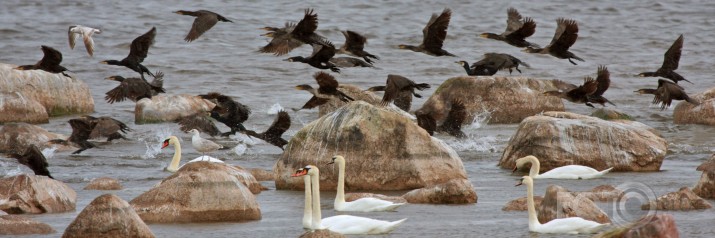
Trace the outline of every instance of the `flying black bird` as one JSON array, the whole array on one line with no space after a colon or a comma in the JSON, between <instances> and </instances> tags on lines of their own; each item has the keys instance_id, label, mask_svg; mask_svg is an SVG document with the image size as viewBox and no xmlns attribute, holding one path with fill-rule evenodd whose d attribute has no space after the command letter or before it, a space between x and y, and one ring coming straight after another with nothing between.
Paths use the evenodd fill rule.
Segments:
<instances>
[{"instance_id":1,"label":"flying black bird","mask_svg":"<svg viewBox=\"0 0 715 238\"><path fill-rule=\"evenodd\" d=\"M463 66L468 75L474 76L477 75L493 75L499 70L508 69L510 74L512 73L512 68L516 69L521 74L521 70L518 68L520 64L526 67L530 67L528 64L522 61L515 57L508 54L494 53L486 53L481 60L474 63L470 67L466 61L457 61L457 63Z\"/></svg>"},{"instance_id":2,"label":"flying black bird","mask_svg":"<svg viewBox=\"0 0 715 238\"><path fill-rule=\"evenodd\" d=\"M283 150L285 145L289 142L282 138L281 139L282 134L289 129L291 123L289 114L284 111L279 111L276 117L270 127L265 131L261 133L257 133L251 130L242 131L246 134L253 137L258 138L278 147Z\"/></svg>"},{"instance_id":3,"label":"flying black bird","mask_svg":"<svg viewBox=\"0 0 715 238\"><path fill-rule=\"evenodd\" d=\"M300 56L291 57L283 61L292 62L300 62L308 64L316 68L321 69L329 69L334 72L340 73L340 69L338 69L336 65L330 62L330 60L335 54L336 50L332 43L326 40L325 40L320 43L315 43L311 44L313 48L312 54L307 58Z\"/></svg>"},{"instance_id":4,"label":"flying black bird","mask_svg":"<svg viewBox=\"0 0 715 238\"><path fill-rule=\"evenodd\" d=\"M71 154L78 154L87 149L93 148L97 147L93 143L89 142L90 135L98 122L85 117L81 117L79 118L71 119L68 121L72 129L72 133L67 140L57 139L50 140L49 142L57 144L69 145L74 146L80 148Z\"/></svg>"},{"instance_id":5,"label":"flying black bird","mask_svg":"<svg viewBox=\"0 0 715 238\"><path fill-rule=\"evenodd\" d=\"M444 9L441 15L433 14L431 18L423 30L423 40L421 44L417 46L407 45L399 45L399 49L406 49L418 52L422 52L429 55L436 56L456 56L443 49L443 41L446 39L447 31L451 16L451 9Z\"/></svg>"},{"instance_id":6,"label":"flying black bird","mask_svg":"<svg viewBox=\"0 0 715 238\"><path fill-rule=\"evenodd\" d=\"M107 60L99 62L103 64L113 65L124 66L135 71L136 72L140 73L142 79L144 79L144 73L146 73L153 77L156 77L145 66L141 64L147 56L149 48L153 45L156 34L156 29L154 26L150 31L134 39L131 44L130 49L129 55L120 61L114 60Z\"/></svg>"},{"instance_id":7,"label":"flying black bird","mask_svg":"<svg viewBox=\"0 0 715 238\"><path fill-rule=\"evenodd\" d=\"M95 117L87 115L80 117L96 123L89 136L90 139L94 139L102 137L106 137L108 142L117 139L128 139L122 135L122 133L126 134L127 132L131 130L127 125L120 121L113 118L107 116Z\"/></svg>"},{"instance_id":8,"label":"flying black bird","mask_svg":"<svg viewBox=\"0 0 715 238\"><path fill-rule=\"evenodd\" d=\"M464 138L467 136L465 134L461 129L462 124L466 121L467 115L466 107L462 101L458 99L454 99L456 100L452 100L450 110L442 125L438 126L437 125L436 121L432 115L419 110L415 112L419 126L426 130L430 135L433 135L435 131L440 132L445 132L457 138Z\"/></svg>"},{"instance_id":9,"label":"flying black bird","mask_svg":"<svg viewBox=\"0 0 715 238\"><path fill-rule=\"evenodd\" d=\"M220 130L219 130L211 119L210 114L212 113L203 111L205 112L199 112L186 116L181 117L175 120L176 123L180 125L180 130L184 132L188 132L193 129L195 129L199 131L210 135L211 136L216 136L220 134Z\"/></svg>"},{"instance_id":10,"label":"flying black bird","mask_svg":"<svg viewBox=\"0 0 715 238\"><path fill-rule=\"evenodd\" d=\"M43 58L34 65L24 65L16 67L15 69L20 70L43 70L47 72L54 73L60 73L65 76L72 78L67 74L63 71L69 71L68 69L60 65L63 58L61 53L55 49L48 46L42 45L41 48L44 54Z\"/></svg>"},{"instance_id":11,"label":"flying black bird","mask_svg":"<svg viewBox=\"0 0 715 238\"><path fill-rule=\"evenodd\" d=\"M277 56L283 55L304 44L321 44L325 39L325 38L315 33L318 25L318 17L316 13L313 13L313 9L306 9L304 17L298 24L286 23L284 28L268 27L261 28L270 32L265 35L273 38L270 43L260 49L260 52L265 53L272 53Z\"/></svg>"},{"instance_id":12,"label":"flying black bird","mask_svg":"<svg viewBox=\"0 0 715 238\"><path fill-rule=\"evenodd\" d=\"M502 34L488 33L482 33L480 37L502 41L514 46L521 48L524 47L529 47L540 48L539 46L533 43L526 41L525 38L527 38L535 33L536 24L532 18L525 18L522 20L521 14L514 8L510 8L506 11L508 16L506 29Z\"/></svg>"},{"instance_id":13,"label":"flying black bird","mask_svg":"<svg viewBox=\"0 0 715 238\"><path fill-rule=\"evenodd\" d=\"M664 60L662 65L659 69L654 72L644 72L639 74L639 76L644 77L663 77L671 80L676 83L679 81L686 81L692 83L679 74L675 72L679 65L679 61L681 56L683 44L684 39L682 33L679 37L664 54Z\"/></svg>"},{"instance_id":14,"label":"flying black bird","mask_svg":"<svg viewBox=\"0 0 715 238\"><path fill-rule=\"evenodd\" d=\"M385 86L377 86L366 89L368 91L385 91L380 105L387 105L392 102L404 111L408 111L410 110L413 94L415 97L422 98L420 94L415 93L415 89L420 90L424 90L431 87L426 83L422 83L418 84L411 80L403 76L390 74L387 78Z\"/></svg>"},{"instance_id":15,"label":"flying black bird","mask_svg":"<svg viewBox=\"0 0 715 238\"><path fill-rule=\"evenodd\" d=\"M663 110L671 105L673 100L684 100L692 104L697 105L701 103L687 95L682 87L676 84L663 79L659 79L657 89L640 89L634 92L641 94L653 94L654 96L652 103L655 104L660 104L661 110Z\"/></svg>"},{"instance_id":16,"label":"flying black bird","mask_svg":"<svg viewBox=\"0 0 715 238\"><path fill-rule=\"evenodd\" d=\"M151 83L139 78L125 78L121 76L111 76L105 79L121 82L118 86L106 93L105 99L108 103L121 102L127 99L135 102L140 100L143 98L150 98L160 93L165 93L165 89L162 88L163 82L163 73L157 71L155 78Z\"/></svg>"},{"instance_id":17,"label":"flying black bird","mask_svg":"<svg viewBox=\"0 0 715 238\"><path fill-rule=\"evenodd\" d=\"M532 47L528 47L522 51L529 53L549 54L557 58L564 59L568 59L573 65L577 65L572 59L583 61L585 61L568 50L574 44L578 37L578 25L576 21L569 19L560 18L556 20L558 25L553 38L549 45L544 48Z\"/></svg>"},{"instance_id":18,"label":"flying black bird","mask_svg":"<svg viewBox=\"0 0 715 238\"><path fill-rule=\"evenodd\" d=\"M610 84L610 74L608 70L605 66L601 65L598 68L596 80L598 85L596 91L592 94L588 96L589 102L601 104L604 107L606 102L614 106L616 105L613 103L604 97L603 98L603 93L609 88Z\"/></svg>"},{"instance_id":19,"label":"flying black bird","mask_svg":"<svg viewBox=\"0 0 715 238\"><path fill-rule=\"evenodd\" d=\"M364 45L367 44L367 39L363 36L356 32L352 31L341 31L345 38L345 43L337 50L337 54L346 54L358 57L362 57L366 62L371 64L373 63L370 58L376 59L380 58L365 51L364 50Z\"/></svg>"},{"instance_id":20,"label":"flying black bird","mask_svg":"<svg viewBox=\"0 0 715 238\"><path fill-rule=\"evenodd\" d=\"M321 72L316 73L314 77L320 87L317 90L309 85L305 84L296 86L296 89L300 90L304 90L309 92L314 95L309 101L305 103L303 107L299 109L293 109L296 111L302 109L311 109L323 104L327 103L332 98L340 100L346 102L353 101L353 99L337 89L339 85L338 81L331 75L327 73Z\"/></svg>"},{"instance_id":21,"label":"flying black bird","mask_svg":"<svg viewBox=\"0 0 715 238\"><path fill-rule=\"evenodd\" d=\"M246 130L242 123L246 121L251 113L251 111L249 107L234 100L230 97L216 92L211 92L207 94L199 95L201 98L213 101L216 105L210 112L210 116L216 120L224 124L231 129L230 131L222 134L222 136L227 136L237 133L235 132Z\"/></svg>"},{"instance_id":22,"label":"flying black bird","mask_svg":"<svg viewBox=\"0 0 715 238\"><path fill-rule=\"evenodd\" d=\"M594 107L589 100L589 96L593 95L598 89L598 82L590 77L584 77L584 84L576 88L565 91L558 90L554 91L548 91L543 93L543 95L561 97L559 98L565 99L573 103L583 103L590 107Z\"/></svg>"},{"instance_id":23,"label":"flying black bird","mask_svg":"<svg viewBox=\"0 0 715 238\"><path fill-rule=\"evenodd\" d=\"M205 10L191 11L180 10L175 12L173 12L182 15L187 15L195 17L192 27L189 32L185 38L185 41L190 42L195 40L204 33L213 27L218 21L227 22L233 22L228 19L216 13L209 11Z\"/></svg>"},{"instance_id":24,"label":"flying black bird","mask_svg":"<svg viewBox=\"0 0 715 238\"><path fill-rule=\"evenodd\" d=\"M39 175L46 176L50 178L54 179L50 174L50 173L47 169L49 165L45 157L37 147L32 143L24 152L23 154L10 154L10 157L17 159L19 163L25 165L31 169L32 169L35 175Z\"/></svg>"}]
</instances>

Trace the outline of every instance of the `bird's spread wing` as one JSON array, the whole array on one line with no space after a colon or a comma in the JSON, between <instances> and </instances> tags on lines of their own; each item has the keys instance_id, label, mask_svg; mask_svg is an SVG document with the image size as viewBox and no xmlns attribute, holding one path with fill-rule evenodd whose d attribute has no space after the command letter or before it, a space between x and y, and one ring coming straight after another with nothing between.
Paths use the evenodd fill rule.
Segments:
<instances>
[{"instance_id":1,"label":"bird's spread wing","mask_svg":"<svg viewBox=\"0 0 715 238\"><path fill-rule=\"evenodd\" d=\"M362 51L364 48L365 43L366 45L366 38L358 33L357 33L353 31L342 31L342 32L346 39L345 43L346 47L347 50L351 52L356 51Z\"/></svg>"},{"instance_id":2,"label":"bird's spread wing","mask_svg":"<svg viewBox=\"0 0 715 238\"><path fill-rule=\"evenodd\" d=\"M196 17L193 23L192 27L189 32L185 38L185 41L190 42L195 40L204 33L213 27L218 21L218 16L214 13L204 13Z\"/></svg>"},{"instance_id":3,"label":"bird's spread wing","mask_svg":"<svg viewBox=\"0 0 715 238\"><path fill-rule=\"evenodd\" d=\"M300 21L298 23L295 27L291 33L294 36L299 39L305 39L309 38L309 36L313 34L317 28L318 24L318 18L317 13L313 13L313 9L306 9L305 12L304 18ZM310 42L303 42L306 43L312 43Z\"/></svg>"},{"instance_id":4,"label":"bird's spread wing","mask_svg":"<svg viewBox=\"0 0 715 238\"><path fill-rule=\"evenodd\" d=\"M42 45L41 47L44 54L43 58L41 60L41 65L46 66L50 66L59 65L61 62L63 58L61 53L55 49L51 47Z\"/></svg>"},{"instance_id":5,"label":"bird's spread wing","mask_svg":"<svg viewBox=\"0 0 715 238\"><path fill-rule=\"evenodd\" d=\"M433 14L430 20L423 30L423 46L428 49L441 49L447 34L447 29L450 21L451 15L451 9L444 9L440 15Z\"/></svg>"},{"instance_id":6,"label":"bird's spread wing","mask_svg":"<svg viewBox=\"0 0 715 238\"><path fill-rule=\"evenodd\" d=\"M283 133L289 129L291 122L290 117L288 113L284 111L279 111L276 117L271 125L263 134L268 137L275 138L279 138L281 137Z\"/></svg>"},{"instance_id":7,"label":"bird's spread wing","mask_svg":"<svg viewBox=\"0 0 715 238\"><path fill-rule=\"evenodd\" d=\"M417 119L418 125L427 131L429 135L433 135L437 127L435 119L429 114L428 113L424 113L421 111L416 111L415 114Z\"/></svg>"},{"instance_id":8,"label":"bird's spread wing","mask_svg":"<svg viewBox=\"0 0 715 238\"><path fill-rule=\"evenodd\" d=\"M97 123L87 119L77 118L75 119L69 119L69 123L73 130L68 140L74 142L81 141L85 141L90 138L90 134Z\"/></svg>"},{"instance_id":9,"label":"bird's spread wing","mask_svg":"<svg viewBox=\"0 0 715 238\"><path fill-rule=\"evenodd\" d=\"M83 40L87 51L90 56L93 56L94 46L94 42L91 36L92 36L92 34L91 30L87 32L83 32Z\"/></svg>"},{"instance_id":10,"label":"bird's spread wing","mask_svg":"<svg viewBox=\"0 0 715 238\"><path fill-rule=\"evenodd\" d=\"M133 58L136 62L141 63L147 57L149 48L153 45L156 34L156 29L154 26L150 31L134 39L131 44L129 54L126 58Z\"/></svg>"},{"instance_id":11,"label":"bird's spread wing","mask_svg":"<svg viewBox=\"0 0 715 238\"><path fill-rule=\"evenodd\" d=\"M335 55L336 51L336 50L334 46L331 42L326 40L322 40L320 43L316 43L312 44L313 48L313 53L311 54L310 59L319 62L327 62Z\"/></svg>"},{"instance_id":12,"label":"bird's spread wing","mask_svg":"<svg viewBox=\"0 0 715 238\"><path fill-rule=\"evenodd\" d=\"M314 76L314 77L317 82L319 86L318 92L325 94L330 94L336 92L339 85L338 81L331 75L322 71L318 71Z\"/></svg>"},{"instance_id":13,"label":"bird's spread wing","mask_svg":"<svg viewBox=\"0 0 715 238\"><path fill-rule=\"evenodd\" d=\"M665 52L664 57L664 61L661 67L661 69L670 71L675 70L678 68L682 50L683 44L684 39L682 33L679 38L673 43L669 49Z\"/></svg>"},{"instance_id":14,"label":"bird's spread wing","mask_svg":"<svg viewBox=\"0 0 715 238\"><path fill-rule=\"evenodd\" d=\"M519 30L522 26L523 25L522 20L522 15L514 8L509 8L507 11L507 17L508 15L507 22L506 20L507 24L504 34L505 35L511 34L513 32Z\"/></svg>"},{"instance_id":15,"label":"bird's spread wing","mask_svg":"<svg viewBox=\"0 0 715 238\"><path fill-rule=\"evenodd\" d=\"M306 102L302 108L305 109L311 109L326 103L330 100L327 98L321 98L314 96L313 96Z\"/></svg>"},{"instance_id":16,"label":"bird's spread wing","mask_svg":"<svg viewBox=\"0 0 715 238\"><path fill-rule=\"evenodd\" d=\"M586 77L585 79L584 77L584 84L575 89L572 90L568 92L568 95L573 98L578 98L592 95L597 89L598 87L598 83L594 79L590 77Z\"/></svg>"},{"instance_id":17,"label":"bird's spread wing","mask_svg":"<svg viewBox=\"0 0 715 238\"><path fill-rule=\"evenodd\" d=\"M441 129L451 135L456 137L461 138L465 136L461 130L461 126L464 122L466 120L467 114L466 108L464 104L461 100L453 100L451 108L445 120L441 126Z\"/></svg>"},{"instance_id":18,"label":"bird's spread wing","mask_svg":"<svg viewBox=\"0 0 715 238\"><path fill-rule=\"evenodd\" d=\"M569 48L574 44L578 37L578 26L576 21L570 19L558 18L557 21L558 26L549 47L554 48L565 50Z\"/></svg>"},{"instance_id":19,"label":"bird's spread wing","mask_svg":"<svg viewBox=\"0 0 715 238\"><path fill-rule=\"evenodd\" d=\"M606 66L600 65L597 72L597 76L596 80L598 84L597 90L591 95L595 96L600 96L609 88L610 84L610 74Z\"/></svg>"},{"instance_id":20,"label":"bird's spread wing","mask_svg":"<svg viewBox=\"0 0 715 238\"><path fill-rule=\"evenodd\" d=\"M78 37L73 31L73 29L77 26L70 26L68 30L68 35L69 45L71 49L74 49L75 45L76 37Z\"/></svg>"},{"instance_id":21,"label":"bird's spread wing","mask_svg":"<svg viewBox=\"0 0 715 238\"><path fill-rule=\"evenodd\" d=\"M200 112L191 115L180 118L176 121L180 126L180 130L187 132L192 129L196 129L204 133L214 136L220 134L220 132L214 123L207 114L206 112Z\"/></svg>"}]
</instances>

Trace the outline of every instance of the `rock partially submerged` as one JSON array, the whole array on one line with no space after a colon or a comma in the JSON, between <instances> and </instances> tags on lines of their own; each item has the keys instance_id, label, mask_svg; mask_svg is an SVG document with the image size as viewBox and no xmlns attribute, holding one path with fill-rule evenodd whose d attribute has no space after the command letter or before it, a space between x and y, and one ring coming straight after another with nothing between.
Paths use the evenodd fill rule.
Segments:
<instances>
[{"instance_id":1,"label":"rock partially submerged","mask_svg":"<svg viewBox=\"0 0 715 238\"><path fill-rule=\"evenodd\" d=\"M497 76L493 77L483 76L477 77L461 76L447 79L424 104L420 110L431 115L437 122L442 122L446 117L449 111L451 103L455 98L463 101L468 112L466 123L472 122L475 116L484 112L490 112L489 124L502 123L518 123L525 118L546 111L564 111L564 106L560 98L543 96L543 92L557 89L559 80L541 80L523 77L505 77Z\"/></svg>"},{"instance_id":2,"label":"rock partially submerged","mask_svg":"<svg viewBox=\"0 0 715 238\"><path fill-rule=\"evenodd\" d=\"M15 215L2 215L0 218L0 235L22 235L45 234L51 234L56 232L52 227L45 223L39 222L23 216Z\"/></svg>"},{"instance_id":3,"label":"rock partially submerged","mask_svg":"<svg viewBox=\"0 0 715 238\"><path fill-rule=\"evenodd\" d=\"M687 187L682 187L676 192L672 192L659 197L655 201L651 201L641 206L641 210L649 210L653 209L658 210L691 210L708 209L712 207L710 203L697 195Z\"/></svg>"},{"instance_id":4,"label":"rock partially submerged","mask_svg":"<svg viewBox=\"0 0 715 238\"><path fill-rule=\"evenodd\" d=\"M336 232L331 231L327 229L323 229L321 230L317 230L307 231L298 237L301 238L339 238L346 237L346 236Z\"/></svg>"},{"instance_id":5,"label":"rock partially submerged","mask_svg":"<svg viewBox=\"0 0 715 238\"><path fill-rule=\"evenodd\" d=\"M46 116L57 116L70 114L89 113L94 111L94 102L87 84L80 80L67 77L61 74L50 73L42 70L15 70L16 65L6 64L0 63L0 105L0 124L8 122L18 122L41 123L47 122ZM38 104L44 108L45 112L44 114L37 111ZM13 115L7 114L17 113Z\"/></svg>"},{"instance_id":6,"label":"rock partially submerged","mask_svg":"<svg viewBox=\"0 0 715 238\"><path fill-rule=\"evenodd\" d=\"M622 120L614 121L607 121L593 117L566 112L546 112L541 115L527 118L519 126L515 134L510 140L502 155L499 166L509 169L514 168L516 159L529 155L539 157L542 173L554 168L567 165L581 165L591 167L599 171L612 167L614 171L658 171L667 152L667 143L663 138L652 132L653 129L639 122Z\"/></svg>"},{"instance_id":7,"label":"rock partially submerged","mask_svg":"<svg viewBox=\"0 0 715 238\"><path fill-rule=\"evenodd\" d=\"M86 206L66 229L62 237L64 238L79 237L106 237L111 238L134 237L155 237L149 228L141 219L133 209L127 202L115 195L111 194L104 194L94 199L90 204Z\"/></svg>"},{"instance_id":8,"label":"rock partially submerged","mask_svg":"<svg viewBox=\"0 0 715 238\"><path fill-rule=\"evenodd\" d=\"M594 221L600 223L610 223L610 220L606 214L591 200L585 197L574 197L568 190L556 185L551 185L547 187L545 195L539 207L537 207L538 218L539 222L543 224L557 218L576 217L580 217L584 219Z\"/></svg>"},{"instance_id":9,"label":"rock partially submerged","mask_svg":"<svg viewBox=\"0 0 715 238\"><path fill-rule=\"evenodd\" d=\"M53 213L71 211L75 209L77 197L76 192L71 188L62 182L43 176L29 175L24 174L0 179L0 201L6 200L5 204L0 204L0 209L10 214L26 214Z\"/></svg>"},{"instance_id":10,"label":"rock partially submerged","mask_svg":"<svg viewBox=\"0 0 715 238\"><path fill-rule=\"evenodd\" d=\"M201 162L193 162L185 165L174 174L165 179L155 187L133 199L130 203L141 218L148 223L175 223L198 222L232 222L261 219L260 209L255 197L245 184L238 179L236 174L225 168L234 168L228 165L220 166L211 166L219 163Z\"/></svg>"},{"instance_id":11,"label":"rock partially submerged","mask_svg":"<svg viewBox=\"0 0 715 238\"><path fill-rule=\"evenodd\" d=\"M346 190L402 190L420 188L444 183L454 179L466 179L467 177L461 160L451 148L439 140L431 136L414 122L400 114L360 101L356 101L308 124L294 135L274 167L276 189L303 189L303 180L289 176L298 169L310 164L323 165L331 161L332 156L343 155L346 161ZM336 189L338 168L321 170L321 189L332 190Z\"/></svg>"},{"instance_id":12,"label":"rock partially submerged","mask_svg":"<svg viewBox=\"0 0 715 238\"><path fill-rule=\"evenodd\" d=\"M604 202L617 200L622 199L625 194L623 191L610 185L602 185L595 187L591 191L578 192L571 192L574 197L583 196L593 201L599 201Z\"/></svg>"},{"instance_id":13,"label":"rock partially submerged","mask_svg":"<svg viewBox=\"0 0 715 238\"><path fill-rule=\"evenodd\" d=\"M200 112L208 112L216 105L209 101L201 98L195 95L183 94L174 95L168 94L160 94L150 98L145 98L136 102L135 109L135 123L140 124L166 122L171 122L180 118Z\"/></svg>"},{"instance_id":14,"label":"rock partially submerged","mask_svg":"<svg viewBox=\"0 0 715 238\"><path fill-rule=\"evenodd\" d=\"M454 179L444 183L413 190L403 195L403 197L410 203L442 204L461 204L476 203L478 198L475 190L472 184L466 179Z\"/></svg>"},{"instance_id":15,"label":"rock partially submerged","mask_svg":"<svg viewBox=\"0 0 715 238\"><path fill-rule=\"evenodd\" d=\"M673 111L673 121L677 124L700 124L713 126L715 123L715 87L702 92L690 96L701 104L698 106L686 101L679 102L675 107Z\"/></svg>"},{"instance_id":16,"label":"rock partially submerged","mask_svg":"<svg viewBox=\"0 0 715 238\"><path fill-rule=\"evenodd\" d=\"M596 117L605 120L629 120L633 121L634 119L629 115L625 113L619 111L615 109L600 108L591 113L591 117Z\"/></svg>"},{"instance_id":17,"label":"rock partially submerged","mask_svg":"<svg viewBox=\"0 0 715 238\"><path fill-rule=\"evenodd\" d=\"M119 190L123 189L122 185L120 183L117 179L106 177L101 177L99 178L93 179L88 185L84 187L84 190Z\"/></svg>"},{"instance_id":18,"label":"rock partially submerged","mask_svg":"<svg viewBox=\"0 0 715 238\"><path fill-rule=\"evenodd\" d=\"M274 181L274 175L272 170L267 170L256 168L250 168L249 171L257 181Z\"/></svg>"},{"instance_id":19,"label":"rock partially submerged","mask_svg":"<svg viewBox=\"0 0 715 238\"><path fill-rule=\"evenodd\" d=\"M502 207L502 211L527 211L528 209L527 201L527 197L522 197L508 202ZM541 202L543 201L543 197L541 196L534 196L534 203L535 207L540 207Z\"/></svg>"},{"instance_id":20,"label":"rock partially submerged","mask_svg":"<svg viewBox=\"0 0 715 238\"><path fill-rule=\"evenodd\" d=\"M49 132L43 128L38 126L25 123L9 123L0 127L0 152L11 153L23 153L25 149L32 145L34 145L41 149L49 147L48 141L54 139L65 139L65 137L61 135ZM71 149L69 146L53 145L51 146L57 146L59 150L67 150Z\"/></svg>"},{"instance_id":21,"label":"rock partially submerged","mask_svg":"<svg viewBox=\"0 0 715 238\"><path fill-rule=\"evenodd\" d=\"M703 172L699 181L697 185L693 188L693 192L703 198L711 199L715 198L715 154L710 158L697 167L697 170Z\"/></svg>"},{"instance_id":22,"label":"rock partially submerged","mask_svg":"<svg viewBox=\"0 0 715 238\"><path fill-rule=\"evenodd\" d=\"M675 238L679 237L678 230L673 217L669 214L656 214L654 215L647 215L641 218L637 221L629 225L612 229L598 234L593 238Z\"/></svg>"}]
</instances>

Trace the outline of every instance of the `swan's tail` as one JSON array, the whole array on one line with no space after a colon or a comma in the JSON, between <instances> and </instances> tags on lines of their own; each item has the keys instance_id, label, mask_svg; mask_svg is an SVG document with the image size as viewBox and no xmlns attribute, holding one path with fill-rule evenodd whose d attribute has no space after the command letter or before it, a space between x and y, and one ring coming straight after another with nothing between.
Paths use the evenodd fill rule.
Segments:
<instances>
[{"instance_id":1,"label":"swan's tail","mask_svg":"<svg viewBox=\"0 0 715 238\"><path fill-rule=\"evenodd\" d=\"M604 175L609 172L614 168L612 167L609 168L599 172L597 176L599 177Z\"/></svg>"},{"instance_id":2,"label":"swan's tail","mask_svg":"<svg viewBox=\"0 0 715 238\"><path fill-rule=\"evenodd\" d=\"M579 179L588 179L597 178L601 177L609 172L614 168L612 167L609 168L601 171L600 171L596 173L590 174L587 176L579 177Z\"/></svg>"},{"instance_id":3,"label":"swan's tail","mask_svg":"<svg viewBox=\"0 0 715 238\"><path fill-rule=\"evenodd\" d=\"M392 222L389 222L385 224L380 227L380 232L377 234L385 234L389 233L393 231L398 227L405 221L408 219L406 218L400 220Z\"/></svg>"},{"instance_id":4,"label":"swan's tail","mask_svg":"<svg viewBox=\"0 0 715 238\"><path fill-rule=\"evenodd\" d=\"M401 206L407 203L393 203L393 204L386 206L384 210L382 211L394 211Z\"/></svg>"}]
</instances>

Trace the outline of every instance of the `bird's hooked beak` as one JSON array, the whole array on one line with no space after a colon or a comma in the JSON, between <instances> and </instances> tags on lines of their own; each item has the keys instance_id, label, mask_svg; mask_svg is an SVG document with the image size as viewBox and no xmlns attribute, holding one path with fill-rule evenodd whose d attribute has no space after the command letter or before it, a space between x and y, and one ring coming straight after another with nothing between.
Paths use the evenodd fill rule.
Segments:
<instances>
[{"instance_id":1,"label":"bird's hooked beak","mask_svg":"<svg viewBox=\"0 0 715 238\"><path fill-rule=\"evenodd\" d=\"M291 58L287 58L289 59L284 59L283 61L293 62L293 59Z\"/></svg>"},{"instance_id":2,"label":"bird's hooked beak","mask_svg":"<svg viewBox=\"0 0 715 238\"><path fill-rule=\"evenodd\" d=\"M479 37L484 38L488 38L488 34L484 33L483 33L479 35Z\"/></svg>"},{"instance_id":3,"label":"bird's hooked beak","mask_svg":"<svg viewBox=\"0 0 715 238\"><path fill-rule=\"evenodd\" d=\"M108 64L108 62L106 61L102 61L98 63L102 64Z\"/></svg>"},{"instance_id":4,"label":"bird's hooked beak","mask_svg":"<svg viewBox=\"0 0 715 238\"><path fill-rule=\"evenodd\" d=\"M105 80L113 80L116 78L114 76L110 76L110 77L105 78Z\"/></svg>"}]
</instances>

